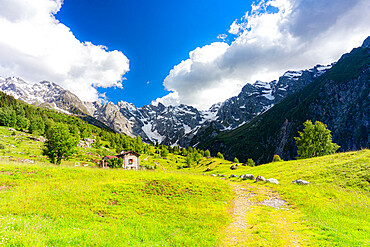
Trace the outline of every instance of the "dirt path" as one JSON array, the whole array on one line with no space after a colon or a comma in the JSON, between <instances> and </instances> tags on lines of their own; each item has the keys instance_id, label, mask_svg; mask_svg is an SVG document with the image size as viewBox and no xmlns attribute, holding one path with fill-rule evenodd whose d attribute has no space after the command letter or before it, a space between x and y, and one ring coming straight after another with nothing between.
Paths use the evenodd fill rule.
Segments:
<instances>
[{"instance_id":1,"label":"dirt path","mask_svg":"<svg viewBox=\"0 0 370 247\"><path fill-rule=\"evenodd\" d=\"M233 219L232 223L228 227L226 231L227 238L225 242L225 246L238 246L241 242L240 236L245 230L248 226L246 220L246 214L249 213L250 209L253 205L252 201L250 199L256 195L248 190L245 186L243 187L239 185L232 183L233 191L235 193L235 197L233 201L232 217Z\"/></svg>"},{"instance_id":2,"label":"dirt path","mask_svg":"<svg viewBox=\"0 0 370 247\"><path fill-rule=\"evenodd\" d=\"M232 221L226 230L226 236L221 246L301 246L304 241L301 240L302 236L295 232L298 225L298 230L302 230L302 226L298 224L300 217L298 212L294 212L288 205L288 203L280 198L278 194L272 191L268 188L260 184L252 185L245 183L234 183L230 183L235 194L232 211Z\"/></svg>"}]
</instances>

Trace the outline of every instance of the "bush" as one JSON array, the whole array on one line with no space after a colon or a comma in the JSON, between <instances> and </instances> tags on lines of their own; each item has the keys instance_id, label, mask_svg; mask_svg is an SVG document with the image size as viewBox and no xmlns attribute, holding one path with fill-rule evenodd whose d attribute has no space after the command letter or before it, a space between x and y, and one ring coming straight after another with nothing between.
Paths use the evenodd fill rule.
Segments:
<instances>
[{"instance_id":1,"label":"bush","mask_svg":"<svg viewBox=\"0 0 370 247\"><path fill-rule=\"evenodd\" d=\"M220 159L224 159L224 157L219 151L216 156L216 157Z\"/></svg>"},{"instance_id":2,"label":"bush","mask_svg":"<svg viewBox=\"0 0 370 247\"><path fill-rule=\"evenodd\" d=\"M237 157L235 157L233 161L235 163L239 163L239 161Z\"/></svg>"},{"instance_id":3,"label":"bush","mask_svg":"<svg viewBox=\"0 0 370 247\"><path fill-rule=\"evenodd\" d=\"M255 165L255 161L254 163L253 159L250 158L248 159L246 164L248 165L246 166L254 167Z\"/></svg>"},{"instance_id":4,"label":"bush","mask_svg":"<svg viewBox=\"0 0 370 247\"><path fill-rule=\"evenodd\" d=\"M273 162L277 162L282 161L282 160L279 155L275 154L277 155L274 155L272 163Z\"/></svg>"},{"instance_id":5,"label":"bush","mask_svg":"<svg viewBox=\"0 0 370 247\"><path fill-rule=\"evenodd\" d=\"M121 168L123 164L123 159L118 158L114 158L107 161L107 163L108 167L113 168Z\"/></svg>"},{"instance_id":6,"label":"bush","mask_svg":"<svg viewBox=\"0 0 370 247\"><path fill-rule=\"evenodd\" d=\"M169 151L165 148L161 150L161 157L166 158L168 157L169 153Z\"/></svg>"},{"instance_id":7,"label":"bush","mask_svg":"<svg viewBox=\"0 0 370 247\"><path fill-rule=\"evenodd\" d=\"M5 149L5 145L0 143L0 149Z\"/></svg>"}]
</instances>

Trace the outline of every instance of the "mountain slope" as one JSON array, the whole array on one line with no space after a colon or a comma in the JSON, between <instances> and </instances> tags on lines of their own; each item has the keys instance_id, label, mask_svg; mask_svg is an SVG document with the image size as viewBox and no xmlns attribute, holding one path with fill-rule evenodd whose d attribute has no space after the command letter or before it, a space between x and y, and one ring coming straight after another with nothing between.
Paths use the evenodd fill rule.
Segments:
<instances>
[{"instance_id":1,"label":"mountain slope","mask_svg":"<svg viewBox=\"0 0 370 247\"><path fill-rule=\"evenodd\" d=\"M369 74L370 54L369 47L364 46L355 49L350 53L343 56L333 68L298 92L288 97L265 113L254 119L249 123L231 132L222 133L215 137L199 144L199 148L208 148L214 153L218 150L224 150L224 155L228 158L238 157L242 162L251 157L258 163L265 163L271 161L274 154L278 154L284 159L293 159L296 155L295 143L293 138L302 127L302 123L307 119L323 121L332 130L333 140L341 146L341 150L354 150L369 147L369 124L370 120L369 95Z\"/></svg>"},{"instance_id":2,"label":"mountain slope","mask_svg":"<svg viewBox=\"0 0 370 247\"><path fill-rule=\"evenodd\" d=\"M89 111L81 100L74 94L69 91L64 89L58 85L52 82L46 81L39 82L32 85L19 78L15 77L4 78L0 77L0 91L12 96L17 99L19 99L27 103L42 107L55 109L62 112L67 114L74 113L80 114L81 113L85 114L89 114Z\"/></svg>"},{"instance_id":3,"label":"mountain slope","mask_svg":"<svg viewBox=\"0 0 370 247\"><path fill-rule=\"evenodd\" d=\"M132 137L139 135L144 141L168 145L179 145L183 147L196 144L200 140L216 135L212 132L209 136L205 130L210 125L214 127L217 134L222 131L234 129L250 121L255 117L267 110L282 99L302 88L331 67L318 65L311 69L299 71L288 71L276 81L268 82L257 81L253 84L246 84L238 95L220 103L214 105L206 111L199 111L195 108L187 105L171 106L165 106L161 103L148 105L138 108L127 102L122 101L117 103L82 102L77 96L53 83L45 81L31 85L18 78L0 78L0 90L28 103L43 107L56 109L65 113L81 114L91 116L103 123L116 132L126 134Z\"/></svg>"}]
</instances>

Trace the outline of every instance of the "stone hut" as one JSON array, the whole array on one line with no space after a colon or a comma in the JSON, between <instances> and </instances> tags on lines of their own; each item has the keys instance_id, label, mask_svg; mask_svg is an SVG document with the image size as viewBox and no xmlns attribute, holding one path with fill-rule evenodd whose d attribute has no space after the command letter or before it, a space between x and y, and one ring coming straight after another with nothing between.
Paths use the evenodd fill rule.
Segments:
<instances>
[{"instance_id":1,"label":"stone hut","mask_svg":"<svg viewBox=\"0 0 370 247\"><path fill-rule=\"evenodd\" d=\"M123 151L116 155L112 156L105 156L101 161L101 166L104 168L108 167L107 166L107 160L109 160L115 158L119 158L123 159L123 163L122 168L127 169L139 170L139 156L141 155L136 152L131 150L126 152Z\"/></svg>"}]
</instances>

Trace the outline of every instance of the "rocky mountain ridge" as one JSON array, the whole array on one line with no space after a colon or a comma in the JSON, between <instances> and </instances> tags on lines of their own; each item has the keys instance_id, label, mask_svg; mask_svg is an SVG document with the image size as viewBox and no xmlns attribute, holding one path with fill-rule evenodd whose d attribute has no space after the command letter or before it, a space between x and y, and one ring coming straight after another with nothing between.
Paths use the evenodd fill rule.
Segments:
<instances>
[{"instance_id":1,"label":"rocky mountain ridge","mask_svg":"<svg viewBox=\"0 0 370 247\"><path fill-rule=\"evenodd\" d=\"M77 96L54 83L45 81L31 85L21 79L13 77L5 79L0 77L0 90L26 102L32 104L56 109L65 113L82 113L93 117L117 132L133 136L140 135L144 141L167 145L179 145L185 147L196 144L197 134L212 123L218 133L227 130L232 130L250 121L255 117L269 109L282 99L304 87L314 79L327 71L331 66L316 65L313 69L298 71L288 71L278 79L268 83L259 81L252 84L246 84L238 95L220 103L214 105L205 111L200 111L193 107L185 105L171 106L165 106L161 103L148 105L138 108L130 103L122 101L117 103L82 102Z\"/></svg>"},{"instance_id":2,"label":"rocky mountain ridge","mask_svg":"<svg viewBox=\"0 0 370 247\"><path fill-rule=\"evenodd\" d=\"M52 82L46 81L39 82L34 84L30 84L19 78L15 77L4 78L0 77L0 91L12 96L17 99L19 99L27 103L42 107L50 108L55 109L66 114L70 114L73 113L77 114L81 113L86 114L90 114L84 103L75 95L69 91L64 89L58 85Z\"/></svg>"}]
</instances>

